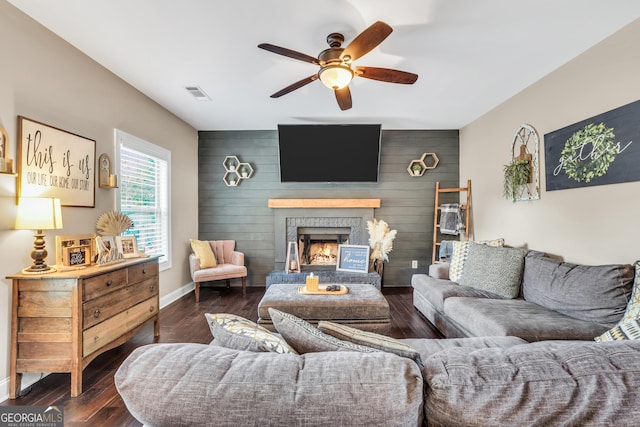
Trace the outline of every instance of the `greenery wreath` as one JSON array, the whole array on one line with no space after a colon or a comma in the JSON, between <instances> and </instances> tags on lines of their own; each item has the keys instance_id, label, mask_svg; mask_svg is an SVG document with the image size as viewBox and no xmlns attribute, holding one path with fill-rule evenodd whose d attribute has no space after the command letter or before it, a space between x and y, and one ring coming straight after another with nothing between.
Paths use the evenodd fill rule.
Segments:
<instances>
[{"instance_id":1,"label":"greenery wreath","mask_svg":"<svg viewBox=\"0 0 640 427\"><path fill-rule=\"evenodd\" d=\"M588 183L594 178L602 176L606 174L610 165L615 159L617 152L615 148L615 135L612 128L607 127L602 123L598 124L590 123L583 128L575 132L566 142L561 153L561 159L562 167L567 175L571 178L579 182L583 181Z\"/></svg>"}]
</instances>

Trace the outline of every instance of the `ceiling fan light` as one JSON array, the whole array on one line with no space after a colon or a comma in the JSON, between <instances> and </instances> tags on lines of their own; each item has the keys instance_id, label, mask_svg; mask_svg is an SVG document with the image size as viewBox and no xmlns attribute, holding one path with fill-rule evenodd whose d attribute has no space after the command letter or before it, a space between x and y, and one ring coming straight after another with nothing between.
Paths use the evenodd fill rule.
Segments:
<instances>
[{"instance_id":1,"label":"ceiling fan light","mask_svg":"<svg viewBox=\"0 0 640 427\"><path fill-rule=\"evenodd\" d=\"M349 84L353 77L353 71L349 67L342 65L330 65L322 68L319 73L319 77L323 84L329 88L335 90L341 89Z\"/></svg>"}]
</instances>

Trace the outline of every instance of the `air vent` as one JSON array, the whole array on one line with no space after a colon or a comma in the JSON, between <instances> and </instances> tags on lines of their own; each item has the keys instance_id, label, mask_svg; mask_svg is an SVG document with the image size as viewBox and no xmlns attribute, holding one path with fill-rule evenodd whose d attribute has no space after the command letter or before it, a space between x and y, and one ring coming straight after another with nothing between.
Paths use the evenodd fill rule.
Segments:
<instances>
[{"instance_id":1,"label":"air vent","mask_svg":"<svg viewBox=\"0 0 640 427\"><path fill-rule=\"evenodd\" d=\"M196 100L201 101L211 101L211 99L200 87L196 86L187 86L189 87L185 87L185 88Z\"/></svg>"}]
</instances>

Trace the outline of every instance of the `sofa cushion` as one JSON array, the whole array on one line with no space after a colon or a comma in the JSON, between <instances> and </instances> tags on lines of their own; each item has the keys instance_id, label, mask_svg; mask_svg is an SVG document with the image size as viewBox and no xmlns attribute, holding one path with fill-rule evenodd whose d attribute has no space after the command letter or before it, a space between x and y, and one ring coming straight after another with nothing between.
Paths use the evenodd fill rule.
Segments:
<instances>
[{"instance_id":1,"label":"sofa cushion","mask_svg":"<svg viewBox=\"0 0 640 427\"><path fill-rule=\"evenodd\" d=\"M584 321L595 322L611 327L615 325L622 317L625 312L631 293L634 274L633 266L626 264L594 266L578 265L564 262L546 257L526 257L523 281L523 294L525 299L550 309Z\"/></svg>"},{"instance_id":2,"label":"sofa cushion","mask_svg":"<svg viewBox=\"0 0 640 427\"><path fill-rule=\"evenodd\" d=\"M596 341L607 341L633 339L640 339L640 260L634 264L635 276L631 298L628 304L624 315L617 325L600 336L595 338Z\"/></svg>"},{"instance_id":3,"label":"sofa cushion","mask_svg":"<svg viewBox=\"0 0 640 427\"><path fill-rule=\"evenodd\" d=\"M471 287L463 286L449 280L437 279L425 274L413 274L411 280L411 284L414 289L414 293L418 293L427 299L437 311L443 311L443 304L446 299L450 297L467 297L490 298L502 298L495 294Z\"/></svg>"},{"instance_id":4,"label":"sofa cushion","mask_svg":"<svg viewBox=\"0 0 640 427\"><path fill-rule=\"evenodd\" d=\"M640 261L636 261L634 264L634 282L631 297L629 302L628 302L626 310L621 322L640 318Z\"/></svg>"},{"instance_id":5,"label":"sofa cushion","mask_svg":"<svg viewBox=\"0 0 640 427\"><path fill-rule=\"evenodd\" d=\"M478 337L462 338L440 339L411 338L401 339L399 341L410 346L420 353L422 360L425 360L432 355L446 349L464 347L470 351L483 348L491 348L496 347L503 348L507 348L515 345L526 344L526 341L520 338L511 336L499 336L497 337Z\"/></svg>"},{"instance_id":6,"label":"sofa cushion","mask_svg":"<svg viewBox=\"0 0 640 427\"><path fill-rule=\"evenodd\" d=\"M451 425L451 419L457 425L474 426L553 425L608 426L635 425L640 417L640 341L601 343L557 342L552 341L514 346L505 349L493 348L470 351L465 348L452 348L435 354L426 360L423 374L428 385L425 397L425 416L430 425Z\"/></svg>"},{"instance_id":7,"label":"sofa cushion","mask_svg":"<svg viewBox=\"0 0 640 427\"><path fill-rule=\"evenodd\" d=\"M194 239L190 239L191 248L193 252L199 260L200 264L200 268L211 268L217 266L217 261L212 249L208 241L202 241Z\"/></svg>"},{"instance_id":8,"label":"sofa cushion","mask_svg":"<svg viewBox=\"0 0 640 427\"><path fill-rule=\"evenodd\" d=\"M213 344L225 347L239 350L258 351L263 351L281 353L290 353L297 354L295 350L287 344L285 340L253 322L240 316L224 313L204 313L214 339Z\"/></svg>"},{"instance_id":9,"label":"sofa cushion","mask_svg":"<svg viewBox=\"0 0 640 427\"><path fill-rule=\"evenodd\" d=\"M373 352L378 350L368 347L341 340L323 332L308 322L295 316L270 307L268 310L272 321L276 329L282 336L298 353L302 354L312 352L337 351Z\"/></svg>"},{"instance_id":10,"label":"sofa cushion","mask_svg":"<svg viewBox=\"0 0 640 427\"><path fill-rule=\"evenodd\" d=\"M467 257L469 245L470 241L452 241L453 251L449 271L449 278L451 281L458 282L462 275ZM502 247L504 244L504 239L500 239L477 241L474 243L485 244L491 246Z\"/></svg>"},{"instance_id":11,"label":"sofa cushion","mask_svg":"<svg viewBox=\"0 0 640 427\"><path fill-rule=\"evenodd\" d=\"M444 307L444 314L454 323L467 331L470 336L516 336L529 341L537 341L558 339L591 340L607 330L606 326L573 318L521 299L490 299L453 297L445 300Z\"/></svg>"},{"instance_id":12,"label":"sofa cushion","mask_svg":"<svg viewBox=\"0 0 640 427\"><path fill-rule=\"evenodd\" d=\"M470 243L468 249L468 253L463 272L459 281L460 285L467 286L494 293L506 298L515 298L519 295L526 250L517 248L497 247L482 244Z\"/></svg>"},{"instance_id":13,"label":"sofa cushion","mask_svg":"<svg viewBox=\"0 0 640 427\"><path fill-rule=\"evenodd\" d=\"M420 353L409 345L393 338L383 335L371 332L364 331L344 325L326 321L320 321L318 324L318 329L343 341L347 341L352 343L395 354L399 356L408 358L414 361L421 367L423 366Z\"/></svg>"},{"instance_id":14,"label":"sofa cushion","mask_svg":"<svg viewBox=\"0 0 640 427\"><path fill-rule=\"evenodd\" d=\"M164 426L214 426L218 427L255 426L318 426L322 427L366 425L371 426L419 426L422 420L423 380L418 366L411 360L387 353L328 352L299 355L248 352L200 344L152 344L135 349L119 368L115 375L115 384L127 408L136 419L145 425Z\"/></svg>"}]
</instances>

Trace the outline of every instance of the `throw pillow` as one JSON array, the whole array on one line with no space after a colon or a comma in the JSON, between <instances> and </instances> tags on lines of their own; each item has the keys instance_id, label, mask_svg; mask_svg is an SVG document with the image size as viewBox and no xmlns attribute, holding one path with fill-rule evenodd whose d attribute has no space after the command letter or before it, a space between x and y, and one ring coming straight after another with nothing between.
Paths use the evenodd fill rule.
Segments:
<instances>
[{"instance_id":1,"label":"throw pillow","mask_svg":"<svg viewBox=\"0 0 640 427\"><path fill-rule=\"evenodd\" d=\"M214 254L210 245L208 241L203 241L192 239L190 239L191 247L193 252L199 260L201 268L212 268L217 266L217 262Z\"/></svg>"},{"instance_id":2,"label":"throw pillow","mask_svg":"<svg viewBox=\"0 0 640 427\"><path fill-rule=\"evenodd\" d=\"M214 314L204 313L214 338L214 344L224 347L239 350L244 350L260 352L268 352L297 354L298 353L281 338L255 323L237 315L222 313Z\"/></svg>"},{"instance_id":3,"label":"throw pillow","mask_svg":"<svg viewBox=\"0 0 640 427\"><path fill-rule=\"evenodd\" d=\"M547 257L526 257L523 281L523 295L525 300L582 321L599 323L609 328L613 327L622 319L630 299L634 277L634 267L629 264L619 264L594 266L573 264Z\"/></svg>"},{"instance_id":4,"label":"throw pillow","mask_svg":"<svg viewBox=\"0 0 640 427\"><path fill-rule=\"evenodd\" d=\"M321 331L308 322L295 316L270 307L268 310L274 326L284 339L300 354L312 352L339 351L375 352L377 350L338 339Z\"/></svg>"},{"instance_id":5,"label":"throw pillow","mask_svg":"<svg viewBox=\"0 0 640 427\"><path fill-rule=\"evenodd\" d=\"M351 342L355 344L362 345L408 358L414 361L422 368L423 363L419 352L412 347L396 339L383 335L360 330L355 328L327 321L320 321L318 324L318 329L341 340Z\"/></svg>"},{"instance_id":6,"label":"throw pillow","mask_svg":"<svg viewBox=\"0 0 640 427\"><path fill-rule=\"evenodd\" d=\"M449 280L456 282L460 281L468 253L468 248L471 241L452 241L453 248L449 271ZM477 241L473 243L483 244L494 247L504 247L504 239L500 238L500 239Z\"/></svg>"},{"instance_id":7,"label":"throw pillow","mask_svg":"<svg viewBox=\"0 0 640 427\"><path fill-rule=\"evenodd\" d=\"M636 340L640 339L640 319L633 319L623 322L622 322L603 334L595 338L595 342L619 341L622 340Z\"/></svg>"},{"instance_id":8,"label":"throw pillow","mask_svg":"<svg viewBox=\"0 0 640 427\"><path fill-rule=\"evenodd\" d=\"M490 292L506 298L515 298L519 295L521 279L524 266L524 258L527 252L526 250L517 248L495 247L471 242L469 245L467 258L459 284Z\"/></svg>"}]
</instances>

